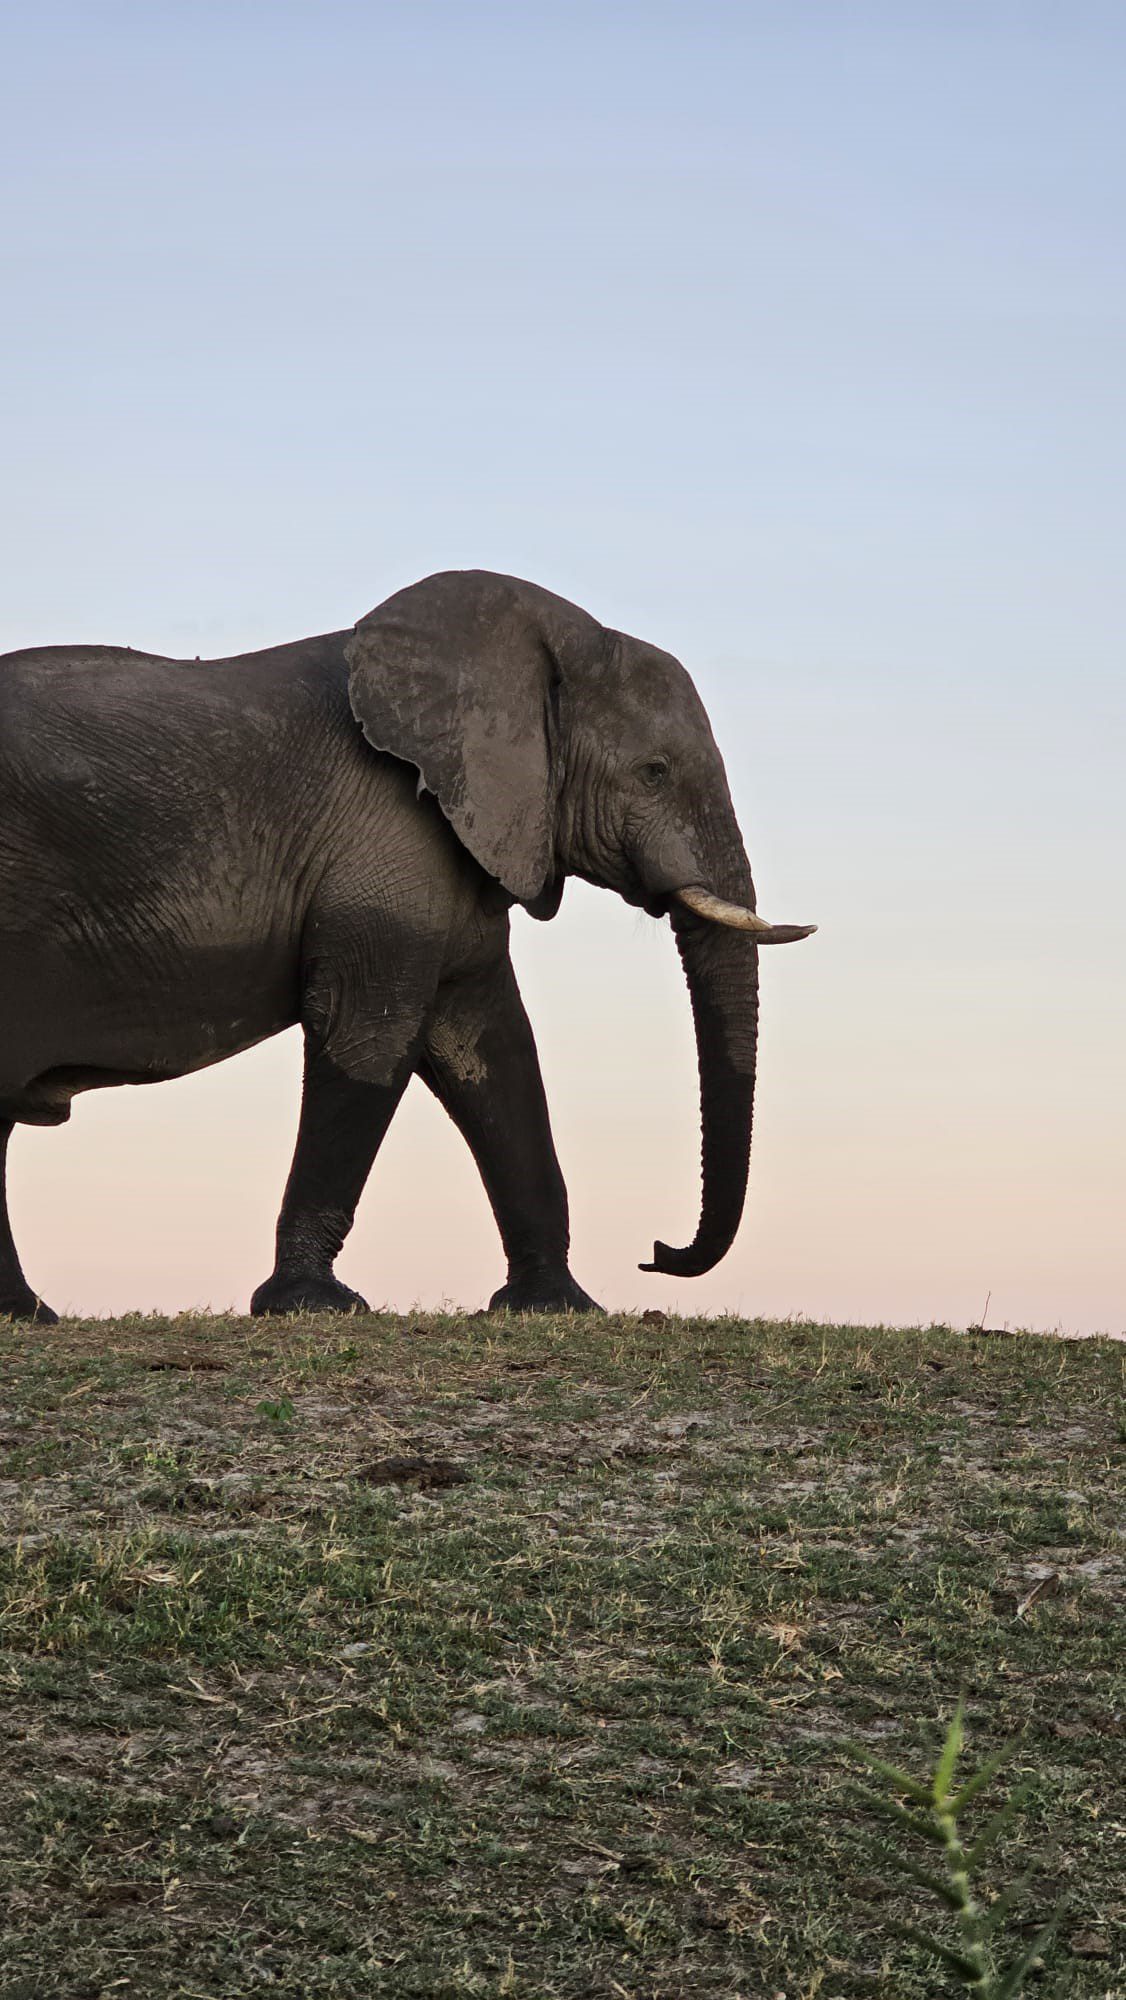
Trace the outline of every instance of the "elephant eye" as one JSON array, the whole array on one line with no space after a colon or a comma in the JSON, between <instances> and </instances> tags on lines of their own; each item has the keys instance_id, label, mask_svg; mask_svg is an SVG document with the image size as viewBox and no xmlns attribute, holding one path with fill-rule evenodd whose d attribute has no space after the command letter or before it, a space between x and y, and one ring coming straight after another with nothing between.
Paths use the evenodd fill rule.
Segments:
<instances>
[{"instance_id":1,"label":"elephant eye","mask_svg":"<svg viewBox=\"0 0 1126 2000\"><path fill-rule=\"evenodd\" d=\"M645 761L639 768L639 774L643 782L650 788L659 787L667 778L669 770L669 761L665 758L660 757Z\"/></svg>"}]
</instances>

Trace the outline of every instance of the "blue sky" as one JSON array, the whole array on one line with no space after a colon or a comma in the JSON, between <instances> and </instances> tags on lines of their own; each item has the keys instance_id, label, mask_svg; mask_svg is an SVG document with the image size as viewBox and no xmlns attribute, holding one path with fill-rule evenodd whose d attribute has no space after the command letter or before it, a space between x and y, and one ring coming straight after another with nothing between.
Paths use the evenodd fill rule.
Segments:
<instances>
[{"instance_id":1,"label":"blue sky","mask_svg":"<svg viewBox=\"0 0 1126 2000\"><path fill-rule=\"evenodd\" d=\"M768 915L821 922L817 940L766 961L762 1093L751 1208L736 1252L696 1287L640 1278L637 1257L693 1218L696 1150L690 1034L669 941L607 898L575 888L551 930L521 926L517 947L574 1199L577 1275L611 1301L959 1322L982 1305L1018 1323L1126 1328L1123 809L1124 148L1120 102L1126 19L1110 4L446 5L50 4L0 23L1 647L81 636L182 653L222 653L348 623L395 587L435 568L475 563L531 576L684 657L713 713ZM29 1268L52 1299L109 1305L238 1300L262 1274L292 1132L295 1051L285 1044L178 1086L83 1100L65 1134L20 1134L13 1172ZM345 1272L374 1297L479 1300L498 1267L471 1169L429 1105L407 1105L362 1211Z\"/></svg>"}]
</instances>

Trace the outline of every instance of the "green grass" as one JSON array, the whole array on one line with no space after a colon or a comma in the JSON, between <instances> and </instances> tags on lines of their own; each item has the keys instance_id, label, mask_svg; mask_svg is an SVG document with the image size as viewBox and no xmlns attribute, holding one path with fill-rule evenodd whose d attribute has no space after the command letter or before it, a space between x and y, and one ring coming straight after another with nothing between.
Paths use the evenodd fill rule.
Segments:
<instances>
[{"instance_id":1,"label":"green grass","mask_svg":"<svg viewBox=\"0 0 1126 2000\"><path fill-rule=\"evenodd\" d=\"M235 2000L262 1993L299 2000L459 1996L915 2000L947 1990L931 1959L896 1935L918 1912L912 1886L874 1864L873 1824L853 1802L850 1740L909 1770L930 1768L960 1693L975 1761L1015 1737L1007 1779L1033 1788L998 1853L997 1887L1028 1869L1015 1938L1063 1898L1064 1916L1039 1992L1066 1972L1071 1995L1126 2000L1126 1549L1123 1544L1123 1348L1106 1343L720 1321L386 1317L277 1323L198 1318L65 1324L49 1333L0 1324L0 1882L0 1998ZM379 1483L377 1460L453 1460L464 1484Z\"/></svg>"}]
</instances>

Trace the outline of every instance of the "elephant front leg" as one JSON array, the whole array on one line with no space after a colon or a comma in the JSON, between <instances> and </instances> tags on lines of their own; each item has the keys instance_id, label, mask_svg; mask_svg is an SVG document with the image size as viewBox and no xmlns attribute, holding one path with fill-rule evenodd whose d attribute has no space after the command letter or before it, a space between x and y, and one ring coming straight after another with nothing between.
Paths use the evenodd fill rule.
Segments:
<instances>
[{"instance_id":1,"label":"elephant front leg","mask_svg":"<svg viewBox=\"0 0 1126 2000\"><path fill-rule=\"evenodd\" d=\"M536 1048L511 964L506 956L499 966L441 989L428 1026L419 1072L458 1126L473 1153L496 1219L508 1261L508 1282L492 1296L489 1308L551 1312L601 1310L572 1277L568 1268L569 1220L566 1189L554 1146Z\"/></svg>"},{"instance_id":2,"label":"elephant front leg","mask_svg":"<svg viewBox=\"0 0 1126 2000\"><path fill-rule=\"evenodd\" d=\"M0 1316L49 1324L57 1323L58 1315L34 1293L24 1277L12 1235L7 1209L6 1172L7 1150L12 1127L10 1123L0 1121Z\"/></svg>"},{"instance_id":3,"label":"elephant front leg","mask_svg":"<svg viewBox=\"0 0 1126 2000\"><path fill-rule=\"evenodd\" d=\"M340 1065L326 1048L316 1046L307 1034L302 1110L295 1154L278 1221L275 1272L253 1295L250 1312L255 1315L316 1311L367 1311L366 1301L334 1277L333 1265L352 1226L357 1205L379 1147L401 1099L413 1067L414 1048L393 1066L387 1082L372 1081Z\"/></svg>"}]
</instances>

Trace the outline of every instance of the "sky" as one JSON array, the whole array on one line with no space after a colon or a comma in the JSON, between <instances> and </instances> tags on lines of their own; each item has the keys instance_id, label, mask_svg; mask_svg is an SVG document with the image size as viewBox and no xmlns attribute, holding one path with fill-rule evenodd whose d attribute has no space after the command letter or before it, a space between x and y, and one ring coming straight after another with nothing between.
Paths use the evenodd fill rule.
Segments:
<instances>
[{"instance_id":1,"label":"sky","mask_svg":"<svg viewBox=\"0 0 1126 2000\"><path fill-rule=\"evenodd\" d=\"M698 1137L691 1021L669 929L578 883L551 926L514 917L514 956L538 1041L572 1208L574 1274L605 1305L904 1324L1000 1325L1126 1331L1126 865L1123 503L1126 466L1126 152L1121 111L1126 15L1110 0L772 0L612 2L291 0L41 0L0 10L0 650L73 639L217 656L346 626L404 583L443 567L479 566L527 576L683 658L710 709L767 917L821 926L809 943L765 953L758 1108L749 1205L735 1249L703 1280L641 1275L653 1238L688 1240L698 1205ZM301 1049L296 1033L172 1085L85 1095L65 1129L16 1131L9 1163L13 1217L28 1277L55 1306L87 1312L241 1306L271 1265L273 1223L295 1135ZM376 1304L478 1307L504 1276L499 1244L471 1159L442 1113L414 1084L382 1149L338 1271Z\"/></svg>"}]
</instances>

